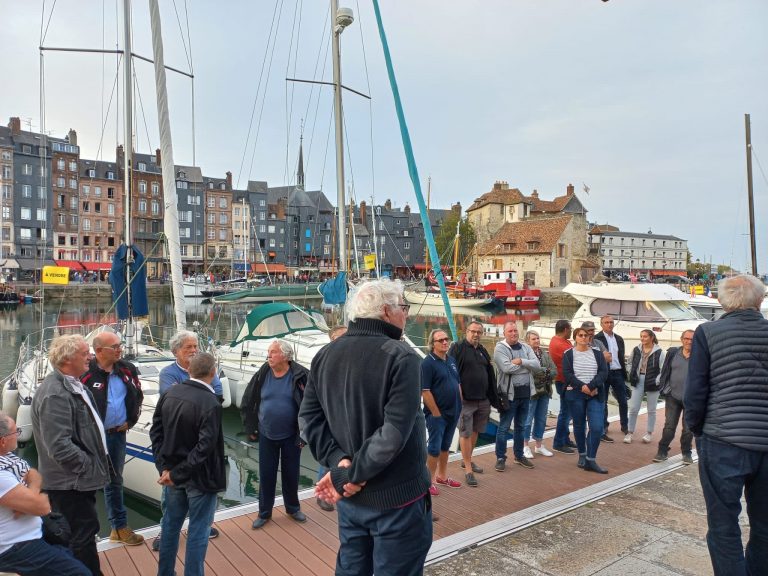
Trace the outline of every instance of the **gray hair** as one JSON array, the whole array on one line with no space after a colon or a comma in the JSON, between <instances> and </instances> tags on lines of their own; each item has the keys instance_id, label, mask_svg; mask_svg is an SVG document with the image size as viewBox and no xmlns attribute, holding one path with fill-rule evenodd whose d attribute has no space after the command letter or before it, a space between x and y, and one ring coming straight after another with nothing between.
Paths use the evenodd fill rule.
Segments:
<instances>
[{"instance_id":1,"label":"gray hair","mask_svg":"<svg viewBox=\"0 0 768 576\"><path fill-rule=\"evenodd\" d=\"M724 310L728 312L735 310L739 310L752 309L759 310L762 302L766 294L766 288L760 280L750 275L739 275L721 280L718 284L718 299Z\"/></svg>"},{"instance_id":2,"label":"gray hair","mask_svg":"<svg viewBox=\"0 0 768 576\"><path fill-rule=\"evenodd\" d=\"M385 306L395 307L399 305L403 294L403 284L398 280L391 280L383 278L360 284L350 292L347 304L347 312L350 322L360 318L381 319L383 315Z\"/></svg>"},{"instance_id":3,"label":"gray hair","mask_svg":"<svg viewBox=\"0 0 768 576\"><path fill-rule=\"evenodd\" d=\"M192 357L189 366L189 372L191 378L202 379L210 376L216 372L216 359L211 353L201 352Z\"/></svg>"},{"instance_id":4,"label":"gray hair","mask_svg":"<svg viewBox=\"0 0 768 576\"><path fill-rule=\"evenodd\" d=\"M92 346L94 351L101 347L103 347L105 343L105 340L109 339L109 335L114 335L117 339L118 343L121 343L122 340L119 334L112 332L105 332L100 333L92 339Z\"/></svg>"},{"instance_id":5,"label":"gray hair","mask_svg":"<svg viewBox=\"0 0 768 576\"><path fill-rule=\"evenodd\" d=\"M10 433L12 423L12 419L7 413L0 411L0 437L8 436Z\"/></svg>"},{"instance_id":6,"label":"gray hair","mask_svg":"<svg viewBox=\"0 0 768 576\"><path fill-rule=\"evenodd\" d=\"M83 336L79 335L63 335L54 338L48 348L48 359L51 365L58 369L63 363L75 356L82 345L87 343Z\"/></svg>"},{"instance_id":7,"label":"gray hair","mask_svg":"<svg viewBox=\"0 0 768 576\"><path fill-rule=\"evenodd\" d=\"M174 354L182 347L184 342L188 339L195 339L196 342L198 342L198 335L194 332L187 330L182 330L177 333L170 339L169 344L172 353Z\"/></svg>"},{"instance_id":8,"label":"gray hair","mask_svg":"<svg viewBox=\"0 0 768 576\"><path fill-rule=\"evenodd\" d=\"M292 361L294 358L294 352L293 348L290 343L282 339L275 339L272 343L277 343L281 351L288 361Z\"/></svg>"},{"instance_id":9,"label":"gray hair","mask_svg":"<svg viewBox=\"0 0 768 576\"><path fill-rule=\"evenodd\" d=\"M537 331L533 330L527 330L525 334L525 341L528 342L530 336L535 336L540 337L540 335Z\"/></svg>"},{"instance_id":10,"label":"gray hair","mask_svg":"<svg viewBox=\"0 0 768 576\"><path fill-rule=\"evenodd\" d=\"M438 329L433 329L430 333L428 339L428 345L430 352L434 350L434 346L435 342L434 339L436 334L441 332L447 335L449 334L444 329L436 328Z\"/></svg>"}]
</instances>

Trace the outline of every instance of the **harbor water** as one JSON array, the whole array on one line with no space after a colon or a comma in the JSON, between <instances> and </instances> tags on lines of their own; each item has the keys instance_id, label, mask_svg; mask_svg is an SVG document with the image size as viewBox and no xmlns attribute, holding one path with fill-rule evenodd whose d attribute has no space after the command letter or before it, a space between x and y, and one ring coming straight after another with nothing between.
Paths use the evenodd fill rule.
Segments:
<instances>
[{"instance_id":1,"label":"harbor water","mask_svg":"<svg viewBox=\"0 0 768 576\"><path fill-rule=\"evenodd\" d=\"M115 320L107 294L102 298L79 301L60 299L8 309L0 308L0 375L2 379L16 368L19 349L26 336L38 332L40 327L86 325ZM220 497L220 507L227 507L256 500L258 496L258 447L249 442L243 433L238 409L232 407L224 411L224 429L228 468L228 488ZM550 308L517 310L507 308L489 312L481 310L468 314L465 310L453 315L460 338L470 319L477 318L485 327L483 342L490 351L501 336L505 321L516 320L522 335L532 321L554 321L560 318L571 318L574 308ZM187 327L198 330L207 338L215 342L229 342L238 330L251 306L212 305L199 300L187 304ZM431 330L437 328L449 329L443 309L412 306L406 329L407 336L417 345L424 347ZM173 305L169 297L150 299L150 318L152 334L159 343L166 343L173 333ZM159 523L160 516L159 507L127 494L126 503L131 527L140 528ZM306 448L302 453L300 488L309 488L316 479L317 464ZM35 464L38 458L33 444L19 448L20 455ZM102 535L108 535L109 529L102 498L96 498L100 508Z\"/></svg>"}]
</instances>

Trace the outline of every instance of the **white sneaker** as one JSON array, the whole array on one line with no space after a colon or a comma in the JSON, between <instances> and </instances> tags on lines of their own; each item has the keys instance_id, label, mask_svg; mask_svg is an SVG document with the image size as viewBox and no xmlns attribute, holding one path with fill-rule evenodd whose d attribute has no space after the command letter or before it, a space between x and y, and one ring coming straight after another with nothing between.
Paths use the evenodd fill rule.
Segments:
<instances>
[{"instance_id":1,"label":"white sneaker","mask_svg":"<svg viewBox=\"0 0 768 576\"><path fill-rule=\"evenodd\" d=\"M652 439L652 437L651 433L647 433L642 437L642 441L645 443L650 443Z\"/></svg>"},{"instance_id":2,"label":"white sneaker","mask_svg":"<svg viewBox=\"0 0 768 576\"><path fill-rule=\"evenodd\" d=\"M525 446L524 449L524 457L529 459L533 459L534 457L532 452L529 446Z\"/></svg>"},{"instance_id":3,"label":"white sneaker","mask_svg":"<svg viewBox=\"0 0 768 576\"><path fill-rule=\"evenodd\" d=\"M626 434L623 441L624 443L629 444L632 442L632 435L633 434L630 433Z\"/></svg>"},{"instance_id":4,"label":"white sneaker","mask_svg":"<svg viewBox=\"0 0 768 576\"><path fill-rule=\"evenodd\" d=\"M546 447L542 445L543 446L535 448L535 453L546 457L550 457L553 456L553 452L549 451Z\"/></svg>"}]
</instances>

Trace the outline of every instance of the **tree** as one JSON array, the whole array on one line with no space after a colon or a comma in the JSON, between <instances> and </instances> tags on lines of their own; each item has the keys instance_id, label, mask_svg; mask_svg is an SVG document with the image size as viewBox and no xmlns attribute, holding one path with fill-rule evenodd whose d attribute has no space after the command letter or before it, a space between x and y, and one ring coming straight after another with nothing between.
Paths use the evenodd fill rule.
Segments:
<instances>
[{"instance_id":1,"label":"tree","mask_svg":"<svg viewBox=\"0 0 768 576\"><path fill-rule=\"evenodd\" d=\"M453 266L454 242L456 234L457 224L460 220L459 229L460 235L458 264L459 268L466 268L469 264L469 259L477 241L475 232L470 222L466 219L460 219L461 215L457 211L452 211L445 218L435 238L436 249L440 258L441 265Z\"/></svg>"}]
</instances>

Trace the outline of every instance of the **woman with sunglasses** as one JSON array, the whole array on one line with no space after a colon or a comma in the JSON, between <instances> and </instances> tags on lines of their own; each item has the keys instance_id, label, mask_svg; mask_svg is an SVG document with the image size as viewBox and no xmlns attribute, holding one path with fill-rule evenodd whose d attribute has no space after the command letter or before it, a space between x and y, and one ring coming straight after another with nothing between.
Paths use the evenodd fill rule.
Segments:
<instances>
[{"instance_id":1,"label":"woman with sunglasses","mask_svg":"<svg viewBox=\"0 0 768 576\"><path fill-rule=\"evenodd\" d=\"M582 327L574 330L575 347L566 351L563 356L563 372L566 386L565 397L572 414L574 434L579 454L578 466L585 470L607 475L608 470L597 465L596 456L603 432L604 405L606 398L605 382L609 374L608 366L601 352L591 347L588 331ZM586 434L587 421L589 425L589 433Z\"/></svg>"},{"instance_id":2,"label":"woman with sunglasses","mask_svg":"<svg viewBox=\"0 0 768 576\"><path fill-rule=\"evenodd\" d=\"M658 382L665 356L665 352L659 347L657 338L653 330L645 329L640 332L641 343L633 350L629 377L630 383L633 388L631 397L629 401L629 413L628 432L625 436L624 443L631 444L642 402L643 396L647 394L647 432L642 438L643 443L650 443L655 425L656 415L656 408L660 395Z\"/></svg>"}]
</instances>

